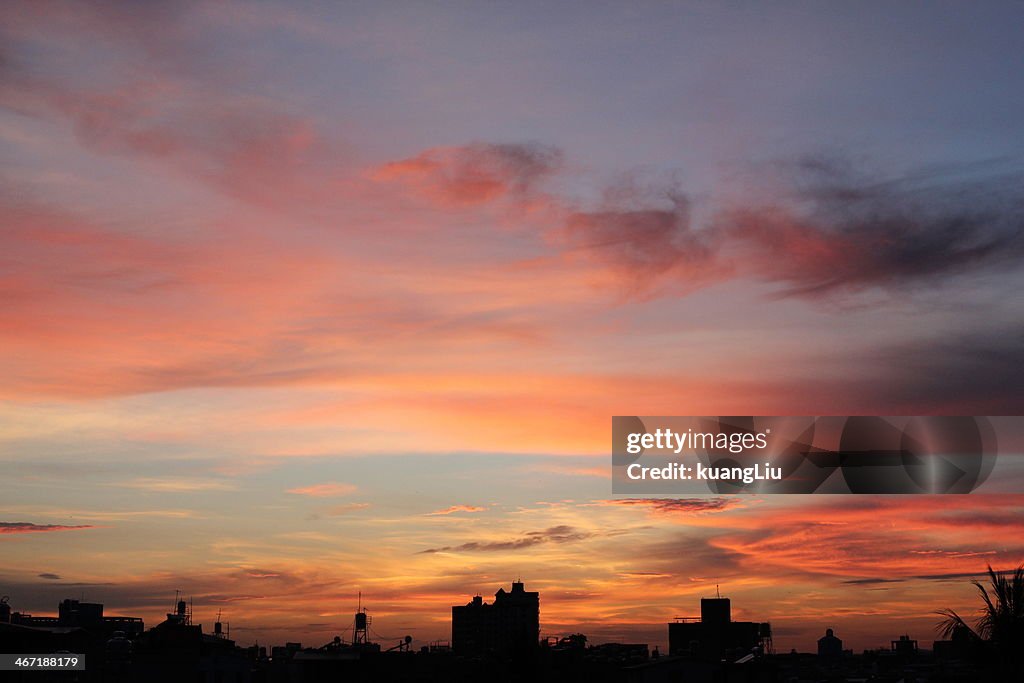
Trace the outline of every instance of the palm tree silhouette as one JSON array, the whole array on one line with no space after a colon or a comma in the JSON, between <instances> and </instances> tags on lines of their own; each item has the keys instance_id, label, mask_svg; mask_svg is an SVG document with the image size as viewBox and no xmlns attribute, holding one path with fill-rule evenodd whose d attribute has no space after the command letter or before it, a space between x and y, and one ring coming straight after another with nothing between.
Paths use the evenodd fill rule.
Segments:
<instances>
[{"instance_id":1,"label":"palm tree silhouette","mask_svg":"<svg viewBox=\"0 0 1024 683\"><path fill-rule=\"evenodd\" d=\"M972 581L983 603L978 620L973 628L953 609L943 609L937 613L944 618L936 625L943 638L964 642L990 650L995 657L998 666L1003 672L1018 671L1022 668L1022 652L1024 648L1024 563L1012 572L996 572L989 564L987 568L988 578L987 585L978 580Z\"/></svg>"}]
</instances>

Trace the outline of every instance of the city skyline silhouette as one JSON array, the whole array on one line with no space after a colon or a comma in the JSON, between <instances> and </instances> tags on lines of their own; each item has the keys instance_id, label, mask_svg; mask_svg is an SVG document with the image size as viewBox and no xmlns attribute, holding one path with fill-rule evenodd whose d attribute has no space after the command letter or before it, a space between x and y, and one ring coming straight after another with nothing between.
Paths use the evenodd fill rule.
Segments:
<instances>
[{"instance_id":1,"label":"city skyline silhouette","mask_svg":"<svg viewBox=\"0 0 1024 683\"><path fill-rule=\"evenodd\" d=\"M658 681L684 675L688 680L774 681L798 674L805 680L831 680L845 676L915 676L925 680L1005 680L1024 669L1018 647L1004 638L1016 628L1014 639L1020 636L1020 614L1015 624L979 626L977 631L951 612L950 626L935 625L940 637L928 645L906 634L890 640L890 647L854 653L830 627L816 641L816 651L780 653L775 650L770 622L753 623L733 620L731 599L720 594L700 600L700 617L679 617L665 625L669 639L667 649L642 643L594 643L583 633L541 638L539 593L514 580L509 591L500 586L490 603L478 595L465 604L451 607L451 640L419 644L408 634L392 644L373 628L374 620L360 604L345 633L322 645L289 642L239 647L219 612L211 630L195 620L194 602L178 592L164 620L147 628L139 618L104 614L104 605L65 598L60 604L57 617L36 616L13 610L7 595L0 599L0 654L15 653L22 662L25 656L69 655L75 663L83 661L77 673L42 673L44 682L66 674L95 682L211 680L234 683L332 680L340 675L357 680L473 680L483 675L499 680L546 680ZM1007 592L1024 588L1024 565L1011 573L989 569L991 595L1001 608L1018 609Z\"/></svg>"}]
</instances>

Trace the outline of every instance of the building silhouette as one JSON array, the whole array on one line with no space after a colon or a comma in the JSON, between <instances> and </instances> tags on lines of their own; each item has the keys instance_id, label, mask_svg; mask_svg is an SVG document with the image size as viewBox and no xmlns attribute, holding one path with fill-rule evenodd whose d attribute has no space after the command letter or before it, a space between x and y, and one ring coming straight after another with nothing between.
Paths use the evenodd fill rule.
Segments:
<instances>
[{"instance_id":1,"label":"building silhouette","mask_svg":"<svg viewBox=\"0 0 1024 683\"><path fill-rule=\"evenodd\" d=\"M901 635L898 640L891 641L891 651L901 655L912 655L917 653L918 649L918 641L909 637L909 635Z\"/></svg>"},{"instance_id":2,"label":"building silhouette","mask_svg":"<svg viewBox=\"0 0 1024 683\"><path fill-rule=\"evenodd\" d=\"M130 670L135 675L134 679L162 683L197 680L225 683L248 683L251 678L251 665L244 652L225 636L220 622L216 622L213 634L203 632L202 625L193 623L191 606L180 599L164 621L145 632L134 642ZM107 647L109 654L112 643L108 642Z\"/></svg>"},{"instance_id":3,"label":"building silhouette","mask_svg":"<svg viewBox=\"0 0 1024 683\"><path fill-rule=\"evenodd\" d=\"M525 591L523 582L513 582L509 593L503 587L498 590L492 603L485 603L480 596L476 596L467 605L452 607L452 649L457 655L472 656L519 656L533 652L539 647L539 593Z\"/></svg>"},{"instance_id":4,"label":"building silhouette","mask_svg":"<svg viewBox=\"0 0 1024 683\"><path fill-rule=\"evenodd\" d=\"M669 654L697 656L719 660L732 652L743 656L756 651L763 652L771 650L771 629L769 623L731 621L731 603L729 597L701 598L701 618L677 618L676 622L668 624L669 634Z\"/></svg>"},{"instance_id":5,"label":"building silhouette","mask_svg":"<svg viewBox=\"0 0 1024 683\"><path fill-rule=\"evenodd\" d=\"M9 604L0 609L3 616L0 621L15 625L40 629L83 629L110 637L116 631L133 637L142 633L145 625L140 617L104 616L104 605L100 603L89 603L71 599L65 599L58 604L58 617L39 617L17 612L11 612Z\"/></svg>"},{"instance_id":6,"label":"building silhouette","mask_svg":"<svg viewBox=\"0 0 1024 683\"><path fill-rule=\"evenodd\" d=\"M823 637L819 638L817 642L817 654L821 657L838 657L842 655L843 649L842 650L843 641L834 635L833 629L829 628Z\"/></svg>"}]
</instances>

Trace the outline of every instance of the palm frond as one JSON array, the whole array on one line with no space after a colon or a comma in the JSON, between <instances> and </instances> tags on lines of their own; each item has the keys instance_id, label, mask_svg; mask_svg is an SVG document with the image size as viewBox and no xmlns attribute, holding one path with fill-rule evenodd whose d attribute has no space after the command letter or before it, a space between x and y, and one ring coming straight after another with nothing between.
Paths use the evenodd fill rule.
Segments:
<instances>
[{"instance_id":1,"label":"palm frond","mask_svg":"<svg viewBox=\"0 0 1024 683\"><path fill-rule=\"evenodd\" d=\"M978 640L981 638L962 617L953 610L949 609L944 609L936 612L939 616L944 617L936 624L936 629L944 639L952 639L954 633L960 632L969 633L972 639Z\"/></svg>"},{"instance_id":2,"label":"palm frond","mask_svg":"<svg viewBox=\"0 0 1024 683\"><path fill-rule=\"evenodd\" d=\"M1020 640L1024 621L1024 563L1015 569L1012 574L1005 572L998 572L988 565L987 570L988 582L973 579L972 583L981 599L982 604L976 626L971 632L981 639L1000 644L1007 643L1016 643ZM965 621L951 610L941 610L940 614L946 618L937 626L944 637L949 637L955 629L968 626Z\"/></svg>"}]
</instances>

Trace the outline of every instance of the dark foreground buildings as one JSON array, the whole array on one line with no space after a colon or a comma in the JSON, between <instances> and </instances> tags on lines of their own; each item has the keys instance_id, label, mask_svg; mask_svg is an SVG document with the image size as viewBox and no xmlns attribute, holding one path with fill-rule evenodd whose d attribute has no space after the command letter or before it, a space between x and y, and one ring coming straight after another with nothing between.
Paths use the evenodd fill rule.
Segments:
<instances>
[{"instance_id":1,"label":"dark foreground buildings","mask_svg":"<svg viewBox=\"0 0 1024 683\"><path fill-rule=\"evenodd\" d=\"M246 653L225 636L218 621L213 634L203 633L201 625L191 623L191 612L185 601L178 601L166 620L146 631L140 618L104 616L103 604L64 600L58 605L58 617L38 617L13 611L5 598L0 603L0 653L37 655L72 654L84 656L86 671L0 671L0 681L43 683L193 683L251 683L252 665Z\"/></svg>"},{"instance_id":2,"label":"dark foreground buildings","mask_svg":"<svg viewBox=\"0 0 1024 683\"><path fill-rule=\"evenodd\" d=\"M39 617L17 612L12 612L10 607L5 601L0 607L0 622L52 632L67 632L71 629L85 629L108 637L119 631L129 637L140 635L145 628L141 618L114 616L104 616L104 604L83 602L71 599L65 599L58 605L58 617Z\"/></svg>"},{"instance_id":3,"label":"dark foreground buildings","mask_svg":"<svg viewBox=\"0 0 1024 683\"><path fill-rule=\"evenodd\" d=\"M735 659L751 654L764 654L771 651L771 625L765 622L739 622L731 620L731 603L729 598L701 598L701 615L699 619L681 618L669 625L669 654L679 656L700 656L719 659L731 657Z\"/></svg>"},{"instance_id":4,"label":"dark foreground buildings","mask_svg":"<svg viewBox=\"0 0 1024 683\"><path fill-rule=\"evenodd\" d=\"M529 655L537 650L540 636L539 621L539 593L525 591L523 582L512 582L511 593L499 588L492 603L485 603L480 595L464 606L452 606L452 648L455 654L465 656L496 656L501 657Z\"/></svg>"},{"instance_id":5,"label":"dark foreground buildings","mask_svg":"<svg viewBox=\"0 0 1024 683\"><path fill-rule=\"evenodd\" d=\"M86 672L0 672L0 683L424 683L724 683L872 681L876 683L964 683L980 681L1023 681L1017 671L993 661L990 645L963 632L934 644L934 651L919 648L908 635L893 641L891 647L856 654L842 648L842 641L830 630L818 642L818 653L772 654L769 626L762 622L733 622L728 598L703 599L700 618L669 623L670 654L651 652L643 643L605 643L592 646L582 633L539 641L539 596L516 581L511 591L499 590L491 604L479 598L452 610L453 648L446 643L425 644L415 649L410 635L384 643L371 642L370 620L364 610L357 612L352 633L317 647L291 643L277 647L237 647L217 622L211 634L192 622L190 605L180 599L164 621L144 632L138 618L104 616L102 604L63 600L55 617L37 617L15 612L0 598L0 653L46 654L85 654Z\"/></svg>"}]
</instances>

